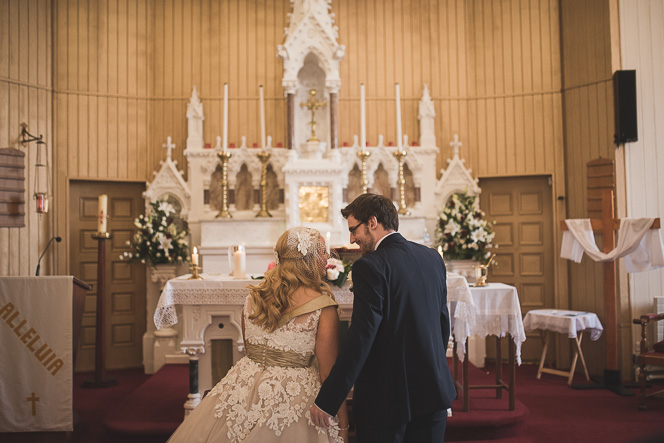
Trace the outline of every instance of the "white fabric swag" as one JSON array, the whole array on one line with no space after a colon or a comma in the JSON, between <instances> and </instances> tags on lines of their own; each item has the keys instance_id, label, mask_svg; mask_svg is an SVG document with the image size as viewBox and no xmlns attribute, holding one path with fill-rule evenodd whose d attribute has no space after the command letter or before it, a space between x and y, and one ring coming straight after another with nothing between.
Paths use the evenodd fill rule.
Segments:
<instances>
[{"instance_id":1,"label":"white fabric swag","mask_svg":"<svg viewBox=\"0 0 664 443\"><path fill-rule=\"evenodd\" d=\"M618 231L618 241L615 249L607 253L601 252L596 244L590 219L572 219L566 220L568 230L563 233L561 252L561 258L568 259L580 263L584 252L595 261L609 262L625 256L626 269L628 273L642 272L664 267L664 247L659 229L650 229L655 218L623 218Z\"/></svg>"}]
</instances>

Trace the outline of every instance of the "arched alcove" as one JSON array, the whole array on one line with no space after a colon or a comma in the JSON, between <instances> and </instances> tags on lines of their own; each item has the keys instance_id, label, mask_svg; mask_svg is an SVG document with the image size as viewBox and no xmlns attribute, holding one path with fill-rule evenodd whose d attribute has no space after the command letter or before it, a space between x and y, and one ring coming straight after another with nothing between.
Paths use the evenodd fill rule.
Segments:
<instances>
[{"instance_id":1,"label":"arched alcove","mask_svg":"<svg viewBox=\"0 0 664 443\"><path fill-rule=\"evenodd\" d=\"M247 165L243 163L239 171L236 176L235 191L234 193L235 197L235 209L239 211L246 210L252 210L254 207L254 190L252 186L252 175L249 171Z\"/></svg>"},{"instance_id":2,"label":"arched alcove","mask_svg":"<svg viewBox=\"0 0 664 443\"><path fill-rule=\"evenodd\" d=\"M373 185L371 189L373 193L385 196L391 199L392 195L391 187L389 179L389 174L381 162L376 169L374 173L374 178Z\"/></svg>"}]
</instances>

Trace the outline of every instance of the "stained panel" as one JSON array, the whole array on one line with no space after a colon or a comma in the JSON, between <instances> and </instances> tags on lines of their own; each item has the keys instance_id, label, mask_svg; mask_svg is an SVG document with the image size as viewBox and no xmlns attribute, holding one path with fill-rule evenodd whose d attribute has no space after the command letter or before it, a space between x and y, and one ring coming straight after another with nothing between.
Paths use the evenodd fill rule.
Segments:
<instances>
[{"instance_id":1,"label":"stained panel","mask_svg":"<svg viewBox=\"0 0 664 443\"><path fill-rule=\"evenodd\" d=\"M519 227L520 235L519 241L521 245L536 246L543 246L543 229L542 222L530 222L528 223L519 223Z\"/></svg>"},{"instance_id":2,"label":"stained panel","mask_svg":"<svg viewBox=\"0 0 664 443\"><path fill-rule=\"evenodd\" d=\"M115 324L111 326L111 341L112 345L117 346L129 346L134 344L135 339L134 328L134 324Z\"/></svg>"},{"instance_id":3,"label":"stained panel","mask_svg":"<svg viewBox=\"0 0 664 443\"><path fill-rule=\"evenodd\" d=\"M499 216L512 215L514 212L512 194L506 193L495 193L491 194L489 203L490 207L490 213L495 216Z\"/></svg>"},{"instance_id":4,"label":"stained panel","mask_svg":"<svg viewBox=\"0 0 664 443\"><path fill-rule=\"evenodd\" d=\"M113 314L119 314L131 312L133 309L133 298L134 294L130 293L113 293L111 296L111 307Z\"/></svg>"},{"instance_id":5,"label":"stained panel","mask_svg":"<svg viewBox=\"0 0 664 443\"><path fill-rule=\"evenodd\" d=\"M519 192L519 213L522 215L537 215L541 214L543 209L542 205L542 201L541 194L537 192Z\"/></svg>"},{"instance_id":6,"label":"stained panel","mask_svg":"<svg viewBox=\"0 0 664 443\"><path fill-rule=\"evenodd\" d=\"M530 254L528 253L520 253L520 267L521 275L526 276L542 276L544 272L543 267L543 256L539 253Z\"/></svg>"}]
</instances>

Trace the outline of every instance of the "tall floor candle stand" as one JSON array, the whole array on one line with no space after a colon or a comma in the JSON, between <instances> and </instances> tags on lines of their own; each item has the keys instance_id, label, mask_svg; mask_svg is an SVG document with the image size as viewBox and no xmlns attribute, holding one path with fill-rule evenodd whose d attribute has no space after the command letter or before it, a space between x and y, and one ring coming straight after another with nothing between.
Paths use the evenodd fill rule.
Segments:
<instances>
[{"instance_id":1,"label":"tall floor candle stand","mask_svg":"<svg viewBox=\"0 0 664 443\"><path fill-rule=\"evenodd\" d=\"M98 261L97 284L96 323L95 346L95 374L94 379L83 382L82 387L87 388L104 388L117 385L117 379L113 378L107 378L105 374L105 314L104 310L105 302L105 250L106 240L112 239L112 234L108 232L98 232L91 237L98 241Z\"/></svg>"}]
</instances>

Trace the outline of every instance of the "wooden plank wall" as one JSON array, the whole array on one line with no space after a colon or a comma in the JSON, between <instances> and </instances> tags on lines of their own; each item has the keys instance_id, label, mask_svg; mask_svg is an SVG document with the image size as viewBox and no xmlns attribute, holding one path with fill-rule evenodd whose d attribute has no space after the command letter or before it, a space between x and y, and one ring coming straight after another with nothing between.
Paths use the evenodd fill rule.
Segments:
<instances>
[{"instance_id":1,"label":"wooden plank wall","mask_svg":"<svg viewBox=\"0 0 664 443\"><path fill-rule=\"evenodd\" d=\"M0 276L33 275L39 255L51 235L51 214L38 216L34 209L34 176L37 144L33 142L24 147L18 142L21 131L20 123L26 122L32 135L42 134L49 147L49 155L52 155L53 138L51 121L52 117L51 48L51 0L0 0L0 147L20 149L25 153L26 203L26 226L22 228L0 228ZM51 255L47 253L42 263L42 273L48 272L52 267ZM54 164L51 157L49 163Z\"/></svg>"},{"instance_id":2,"label":"wooden plank wall","mask_svg":"<svg viewBox=\"0 0 664 443\"><path fill-rule=\"evenodd\" d=\"M562 0L561 5L562 50L563 58L563 92L565 133L567 206L569 218L587 218L586 175L586 162L600 157L614 159L613 131L614 125L613 114L612 53L610 27L610 2L603 0L591 0L580 2L573 0ZM585 257L581 264L569 263L569 305L571 309L594 312L603 320L604 316L602 265ZM604 337L598 343L584 343L584 351L590 372L597 373L605 366L605 348Z\"/></svg>"},{"instance_id":3,"label":"wooden plank wall","mask_svg":"<svg viewBox=\"0 0 664 443\"><path fill-rule=\"evenodd\" d=\"M664 126L664 91L660 84L664 74L664 3L657 0L642 0L635 2L620 1L621 42L623 57L622 69L635 69L637 73L638 142L625 145L628 213L630 217L657 217L664 218L664 178L661 173L664 168L664 156L661 149L664 144L664 134L660 131ZM664 269L645 273L631 274L630 281L631 305L625 314L629 318L636 317L647 312L653 312L653 296L664 296ZM639 338L640 328L629 325L634 328L632 341L628 343L633 352L637 350L635 343Z\"/></svg>"}]
</instances>

